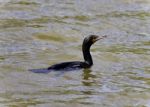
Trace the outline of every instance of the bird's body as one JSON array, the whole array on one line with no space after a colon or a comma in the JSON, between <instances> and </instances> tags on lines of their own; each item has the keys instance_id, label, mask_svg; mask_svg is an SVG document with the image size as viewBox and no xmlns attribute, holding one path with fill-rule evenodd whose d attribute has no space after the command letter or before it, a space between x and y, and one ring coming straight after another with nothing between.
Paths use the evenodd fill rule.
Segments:
<instances>
[{"instance_id":1,"label":"bird's body","mask_svg":"<svg viewBox=\"0 0 150 107\"><path fill-rule=\"evenodd\" d=\"M90 68L93 64L93 62L92 57L90 53L90 49L91 45L97 41L98 40L103 38L107 36L104 36L101 38L99 36L93 35L89 35L91 36L87 36L84 40L82 46L82 50L84 59L83 63L82 61L80 61L64 62L56 64L53 65L47 68L41 69L31 69L30 71L37 73L47 73L51 71L69 71L81 69L86 68Z\"/></svg>"},{"instance_id":2,"label":"bird's body","mask_svg":"<svg viewBox=\"0 0 150 107\"><path fill-rule=\"evenodd\" d=\"M64 62L53 65L48 68L48 70L54 70L58 71L59 70L64 70L62 71L66 70L64 71L72 70L79 69L83 68L85 63L83 62L77 61L74 61L70 62Z\"/></svg>"}]
</instances>

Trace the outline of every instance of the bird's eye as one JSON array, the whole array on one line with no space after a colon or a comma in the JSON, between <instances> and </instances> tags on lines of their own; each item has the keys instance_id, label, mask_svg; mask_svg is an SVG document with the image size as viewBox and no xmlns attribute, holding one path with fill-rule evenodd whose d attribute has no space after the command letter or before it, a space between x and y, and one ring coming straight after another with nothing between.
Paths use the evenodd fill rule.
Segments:
<instances>
[{"instance_id":1,"label":"bird's eye","mask_svg":"<svg viewBox=\"0 0 150 107\"><path fill-rule=\"evenodd\" d=\"M95 37L91 38L94 40L97 38Z\"/></svg>"},{"instance_id":2,"label":"bird's eye","mask_svg":"<svg viewBox=\"0 0 150 107\"><path fill-rule=\"evenodd\" d=\"M92 35L92 39L95 39L94 35L93 37Z\"/></svg>"}]
</instances>

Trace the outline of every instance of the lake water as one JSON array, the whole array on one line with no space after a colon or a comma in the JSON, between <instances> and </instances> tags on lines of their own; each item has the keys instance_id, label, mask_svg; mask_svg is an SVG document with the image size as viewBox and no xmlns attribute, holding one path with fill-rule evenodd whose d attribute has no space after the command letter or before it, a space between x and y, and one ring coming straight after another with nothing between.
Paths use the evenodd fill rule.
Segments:
<instances>
[{"instance_id":1,"label":"lake water","mask_svg":"<svg viewBox=\"0 0 150 107\"><path fill-rule=\"evenodd\" d=\"M0 0L0 107L150 107L150 0ZM91 69L71 71L72 72L59 73L53 72L46 74L40 74L29 72L28 69L39 68L45 68L53 64L60 62L78 60L83 60L81 45L84 37L91 34L102 35L109 35L104 39L99 41L91 47L91 53L93 57L94 63Z\"/></svg>"}]
</instances>

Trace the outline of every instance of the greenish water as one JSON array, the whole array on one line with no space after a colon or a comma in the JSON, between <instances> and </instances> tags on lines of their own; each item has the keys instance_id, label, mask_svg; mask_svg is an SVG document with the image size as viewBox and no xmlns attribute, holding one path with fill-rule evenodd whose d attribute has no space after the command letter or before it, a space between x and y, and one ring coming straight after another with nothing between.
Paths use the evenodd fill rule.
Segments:
<instances>
[{"instance_id":1,"label":"greenish water","mask_svg":"<svg viewBox=\"0 0 150 107\"><path fill-rule=\"evenodd\" d=\"M150 0L29 0L0 0L0 107L150 107ZM64 61L83 60L82 56L81 47L82 42L85 36L90 35L91 34L104 35L108 35L108 37L98 42L93 45L91 51L94 61L94 65L91 69L68 72L58 75L54 72L47 74L38 74L27 71L28 69L35 68L44 68L56 63Z\"/></svg>"}]
</instances>

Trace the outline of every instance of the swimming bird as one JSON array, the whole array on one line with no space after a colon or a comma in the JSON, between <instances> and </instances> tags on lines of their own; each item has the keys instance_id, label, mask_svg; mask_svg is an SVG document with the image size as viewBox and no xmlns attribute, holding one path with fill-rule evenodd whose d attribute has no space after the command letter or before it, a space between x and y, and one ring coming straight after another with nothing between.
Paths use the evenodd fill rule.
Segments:
<instances>
[{"instance_id":1,"label":"swimming bird","mask_svg":"<svg viewBox=\"0 0 150 107\"><path fill-rule=\"evenodd\" d=\"M92 56L91 56L90 52L90 48L92 45L93 44L97 41L104 38L105 37L107 36L102 36L100 37L96 35L90 35L86 37L85 37L83 41L82 48L83 55L84 61L78 61L64 62L56 64L53 65L47 68L41 69L31 69L30 71L34 72L35 73L47 73L51 71L70 71L74 70L83 69L90 68L93 64Z\"/></svg>"}]
</instances>

